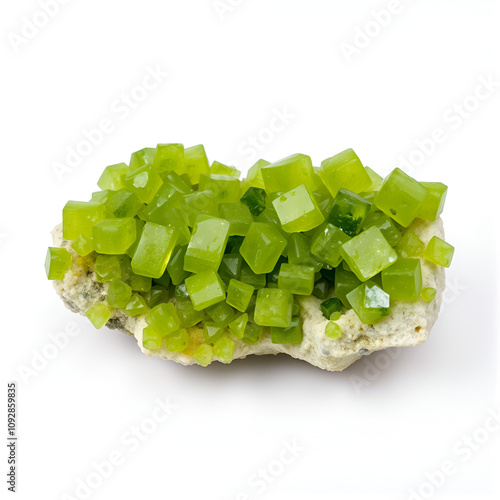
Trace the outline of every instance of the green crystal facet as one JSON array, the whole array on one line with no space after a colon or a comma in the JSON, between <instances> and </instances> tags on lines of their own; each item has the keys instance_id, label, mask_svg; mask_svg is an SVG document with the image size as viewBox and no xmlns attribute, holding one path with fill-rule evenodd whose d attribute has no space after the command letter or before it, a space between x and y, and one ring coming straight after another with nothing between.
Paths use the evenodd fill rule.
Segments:
<instances>
[{"instance_id":1,"label":"green crystal facet","mask_svg":"<svg viewBox=\"0 0 500 500\"><path fill-rule=\"evenodd\" d=\"M339 325L333 321L330 321L326 324L325 329L325 336L331 339L337 339L341 337L342 335L342 331Z\"/></svg>"},{"instance_id":2,"label":"green crystal facet","mask_svg":"<svg viewBox=\"0 0 500 500\"><path fill-rule=\"evenodd\" d=\"M428 192L421 184L398 168L396 168L385 179L376 197L374 202L378 209L405 227L409 226L414 219L418 216L419 211L427 196Z\"/></svg>"},{"instance_id":3,"label":"green crystal facet","mask_svg":"<svg viewBox=\"0 0 500 500\"><path fill-rule=\"evenodd\" d=\"M129 191L134 193L142 203L150 203L159 190L163 183L163 182L156 169L149 165L145 165L145 166L138 168L127 173L122 179L123 185Z\"/></svg>"},{"instance_id":4,"label":"green crystal facet","mask_svg":"<svg viewBox=\"0 0 500 500\"><path fill-rule=\"evenodd\" d=\"M106 325L106 323L110 320L112 316L111 312L107 306L103 303L99 302L86 311L86 315L96 329L99 329Z\"/></svg>"},{"instance_id":5,"label":"green crystal facet","mask_svg":"<svg viewBox=\"0 0 500 500\"><path fill-rule=\"evenodd\" d=\"M96 259L94 268L96 275L96 280L99 282L105 282L110 281L121 278L122 274L121 262L118 256L112 255L98 255Z\"/></svg>"},{"instance_id":6,"label":"green crystal facet","mask_svg":"<svg viewBox=\"0 0 500 500\"><path fill-rule=\"evenodd\" d=\"M289 233L300 232L306 232L318 226L324 221L324 217L314 197L305 185L301 185L275 199L272 203L280 220L283 230Z\"/></svg>"},{"instance_id":7,"label":"green crystal facet","mask_svg":"<svg viewBox=\"0 0 500 500\"><path fill-rule=\"evenodd\" d=\"M288 344L297 345L302 343L303 338L302 323L300 317L292 317L291 324L288 328L271 327L271 337L272 343L277 344Z\"/></svg>"},{"instance_id":8,"label":"green crystal facet","mask_svg":"<svg viewBox=\"0 0 500 500\"><path fill-rule=\"evenodd\" d=\"M131 262L134 273L147 277L154 278L160 278L165 271L166 267L177 241L178 234L175 229L157 224L148 222L145 225L138 245Z\"/></svg>"},{"instance_id":9,"label":"green crystal facet","mask_svg":"<svg viewBox=\"0 0 500 500\"><path fill-rule=\"evenodd\" d=\"M335 297L336 298L331 298L321 303L320 307L323 314L327 319L332 319L331 316L336 315L342 311L342 305L339 299Z\"/></svg>"},{"instance_id":10,"label":"green crystal facet","mask_svg":"<svg viewBox=\"0 0 500 500\"><path fill-rule=\"evenodd\" d=\"M251 214L256 217L262 213L266 207L266 203L267 197L265 190L261 188L254 187L250 187L241 198L241 202L247 206Z\"/></svg>"},{"instance_id":11,"label":"green crystal facet","mask_svg":"<svg viewBox=\"0 0 500 500\"><path fill-rule=\"evenodd\" d=\"M72 262L72 258L70 253L65 248L49 247L47 251L45 265L46 275L49 280L62 280L70 267Z\"/></svg>"},{"instance_id":12,"label":"green crystal facet","mask_svg":"<svg viewBox=\"0 0 500 500\"><path fill-rule=\"evenodd\" d=\"M347 295L349 302L360 320L364 324L372 324L382 319L389 314L390 296L373 282L369 281L360 285Z\"/></svg>"},{"instance_id":13,"label":"green crystal facet","mask_svg":"<svg viewBox=\"0 0 500 500\"><path fill-rule=\"evenodd\" d=\"M421 182L420 184L427 189L427 195L419 210L418 217L429 221L435 221L443 211L448 187L442 183L436 182Z\"/></svg>"},{"instance_id":14,"label":"green crystal facet","mask_svg":"<svg viewBox=\"0 0 500 500\"><path fill-rule=\"evenodd\" d=\"M323 182L334 198L337 194L340 188L345 188L355 193L359 193L368 189L372 183L370 177L358 157L352 149L348 149L336 155L323 161L320 169L319 174Z\"/></svg>"},{"instance_id":15,"label":"green crystal facet","mask_svg":"<svg viewBox=\"0 0 500 500\"><path fill-rule=\"evenodd\" d=\"M210 270L217 271L220 265L228 239L230 223L223 219L202 215L197 218L196 224L193 229L192 237L187 248L184 260L184 270L195 273Z\"/></svg>"},{"instance_id":16,"label":"green crystal facet","mask_svg":"<svg viewBox=\"0 0 500 500\"><path fill-rule=\"evenodd\" d=\"M326 224L318 230L312 240L310 249L312 254L320 260L333 267L337 267L342 260L341 249L342 245L350 240L350 237L342 231L342 230L331 224Z\"/></svg>"},{"instance_id":17,"label":"green crystal facet","mask_svg":"<svg viewBox=\"0 0 500 500\"><path fill-rule=\"evenodd\" d=\"M315 272L312 267L284 263L281 265L278 278L278 287L291 293L298 295L311 295L314 288L314 276Z\"/></svg>"},{"instance_id":18,"label":"green crystal facet","mask_svg":"<svg viewBox=\"0 0 500 500\"><path fill-rule=\"evenodd\" d=\"M287 245L287 242L276 227L270 224L254 222L251 226L240 248L240 253L248 264L254 273L259 274L271 272L276 264L281 254Z\"/></svg>"},{"instance_id":19,"label":"green crystal facet","mask_svg":"<svg viewBox=\"0 0 500 500\"><path fill-rule=\"evenodd\" d=\"M399 242L395 247L397 252L404 258L414 257L418 257L422 255L425 248L425 244L420 239L414 231L408 229L404 234Z\"/></svg>"},{"instance_id":20,"label":"green crystal facet","mask_svg":"<svg viewBox=\"0 0 500 500\"><path fill-rule=\"evenodd\" d=\"M257 325L264 326L274 326L283 328L287 328L291 326L293 299L291 292L277 288L265 288L258 291L256 301L254 316L254 320Z\"/></svg>"},{"instance_id":21,"label":"green crystal facet","mask_svg":"<svg viewBox=\"0 0 500 500\"><path fill-rule=\"evenodd\" d=\"M201 174L209 174L209 164L205 150L204 145L198 145L185 149L184 154L185 170L189 178L192 185L196 185L199 183Z\"/></svg>"},{"instance_id":22,"label":"green crystal facet","mask_svg":"<svg viewBox=\"0 0 500 500\"><path fill-rule=\"evenodd\" d=\"M117 191L123 188L122 180L122 176L128 172L128 166L124 163L118 163L120 164L111 165L105 168L102 174L97 183L101 190L106 190Z\"/></svg>"},{"instance_id":23,"label":"green crystal facet","mask_svg":"<svg viewBox=\"0 0 500 500\"><path fill-rule=\"evenodd\" d=\"M182 352L188 347L189 343L189 337L188 332L184 329L180 329L175 332L167 336L165 342L167 350L171 352Z\"/></svg>"},{"instance_id":24,"label":"green crystal facet","mask_svg":"<svg viewBox=\"0 0 500 500\"><path fill-rule=\"evenodd\" d=\"M208 344L204 343L199 346L196 349L193 353L193 358L199 365L204 366L208 366L211 362L213 358L213 347Z\"/></svg>"},{"instance_id":25,"label":"green crystal facet","mask_svg":"<svg viewBox=\"0 0 500 500\"><path fill-rule=\"evenodd\" d=\"M179 329L180 325L180 321L173 303L169 302L170 303L163 303L158 305L149 311L146 317L147 324L153 328L164 337Z\"/></svg>"},{"instance_id":26,"label":"green crystal facet","mask_svg":"<svg viewBox=\"0 0 500 500\"><path fill-rule=\"evenodd\" d=\"M194 308L199 311L226 299L225 287L223 282L215 271L206 271L186 278L185 282L186 284L187 290L192 301Z\"/></svg>"},{"instance_id":27,"label":"green crystal facet","mask_svg":"<svg viewBox=\"0 0 500 500\"><path fill-rule=\"evenodd\" d=\"M135 220L130 217L118 219L106 219L94 225L93 230L93 241L95 249L99 254L116 255L125 254L135 241L137 236Z\"/></svg>"},{"instance_id":28,"label":"green crystal facet","mask_svg":"<svg viewBox=\"0 0 500 500\"><path fill-rule=\"evenodd\" d=\"M240 202L238 203L224 203L219 206L219 215L230 223L229 236L239 235L240 236L245 236L248 232L250 226L254 221L249 209L245 204Z\"/></svg>"},{"instance_id":29,"label":"green crystal facet","mask_svg":"<svg viewBox=\"0 0 500 500\"><path fill-rule=\"evenodd\" d=\"M279 161L262 167L261 172L263 180L267 193L280 193L287 192L303 184L313 191L315 187L315 183L313 179L314 173L310 156L299 154L295 154Z\"/></svg>"},{"instance_id":30,"label":"green crystal facet","mask_svg":"<svg viewBox=\"0 0 500 500\"><path fill-rule=\"evenodd\" d=\"M68 201L63 210L63 238L67 240L76 240L81 235L92 236L92 229L95 224L105 219L106 215L106 207L104 203L92 202L86 202Z\"/></svg>"},{"instance_id":31,"label":"green crystal facet","mask_svg":"<svg viewBox=\"0 0 500 500\"><path fill-rule=\"evenodd\" d=\"M131 297L132 293L131 287L119 279L114 279L110 284L108 289L107 302L110 307L117 308L125 308Z\"/></svg>"},{"instance_id":32,"label":"green crystal facet","mask_svg":"<svg viewBox=\"0 0 500 500\"><path fill-rule=\"evenodd\" d=\"M429 242L424 252L424 258L429 261L439 266L447 268L450 267L451 263L454 253L454 247L435 235Z\"/></svg>"},{"instance_id":33,"label":"green crystal facet","mask_svg":"<svg viewBox=\"0 0 500 500\"><path fill-rule=\"evenodd\" d=\"M247 309L251 299L255 288L251 285L231 278L227 291L227 298L226 300L228 304L241 312L245 312Z\"/></svg>"},{"instance_id":34,"label":"green crystal facet","mask_svg":"<svg viewBox=\"0 0 500 500\"><path fill-rule=\"evenodd\" d=\"M371 208L371 203L357 194L345 189L340 189L335 198L332 208L328 217L328 222L341 229L343 232L352 237L359 233L362 225Z\"/></svg>"},{"instance_id":35,"label":"green crystal facet","mask_svg":"<svg viewBox=\"0 0 500 500\"><path fill-rule=\"evenodd\" d=\"M371 278L393 263L397 258L397 254L384 237L380 230L375 227L371 227L342 245L341 250L341 254L351 269L361 281L365 281Z\"/></svg>"},{"instance_id":36,"label":"green crystal facet","mask_svg":"<svg viewBox=\"0 0 500 500\"><path fill-rule=\"evenodd\" d=\"M235 345L233 340L227 337L222 337L216 341L214 345L214 353L221 362L225 364L229 364L233 359L234 353L234 349Z\"/></svg>"},{"instance_id":37,"label":"green crystal facet","mask_svg":"<svg viewBox=\"0 0 500 500\"><path fill-rule=\"evenodd\" d=\"M422 285L422 279L421 264L419 259L403 258L399 258L394 264L382 271L382 279L383 289L390 295L391 299L396 300L416 301L420 296Z\"/></svg>"}]
</instances>

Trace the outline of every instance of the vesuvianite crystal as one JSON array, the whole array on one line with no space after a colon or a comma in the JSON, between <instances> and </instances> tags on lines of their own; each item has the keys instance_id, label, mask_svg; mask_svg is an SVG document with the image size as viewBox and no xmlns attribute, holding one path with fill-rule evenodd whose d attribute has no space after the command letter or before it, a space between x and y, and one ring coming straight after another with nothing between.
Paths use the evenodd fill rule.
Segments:
<instances>
[{"instance_id":1,"label":"vesuvianite crystal","mask_svg":"<svg viewBox=\"0 0 500 500\"><path fill-rule=\"evenodd\" d=\"M436 290L421 271L424 262L449 268L455 248L436 236L425 242L412 224L416 218L435 221L443 211L448 186L438 182L419 182L397 168L384 178L363 164L351 148L325 159L317 169L309 156L299 153L271 163L259 159L241 181L239 169L214 160L210 165L203 145L186 148L179 143L167 143L133 152L129 163L116 163L105 168L98 181L99 188L87 202L69 201L62 212L64 248L48 248L45 265L48 280L60 280L77 268L71 264L84 262L102 288L96 303L85 312L95 327L100 328L113 318L135 317L144 322L142 346L149 351L166 351L186 357L205 367L215 359L229 364L244 345L268 341L277 344L300 345L303 341L301 297L313 296L325 319L325 337L336 343L342 338L341 318L351 308L362 323L371 324L388 317L394 301L434 301Z\"/></svg>"}]
</instances>

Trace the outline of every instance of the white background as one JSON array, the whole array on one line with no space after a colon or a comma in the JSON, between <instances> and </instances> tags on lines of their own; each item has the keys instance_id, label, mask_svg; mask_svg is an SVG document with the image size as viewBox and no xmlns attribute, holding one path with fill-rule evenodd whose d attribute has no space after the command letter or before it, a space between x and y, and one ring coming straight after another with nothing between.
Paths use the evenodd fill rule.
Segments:
<instances>
[{"instance_id":1,"label":"white background","mask_svg":"<svg viewBox=\"0 0 500 500\"><path fill-rule=\"evenodd\" d=\"M217 12L211 0L171 1L70 0L41 28L25 26L41 9L35 0L4 2L0 6L1 44L0 116L1 124L1 239L2 369L4 380L18 381L18 499L75 499L77 480L87 480L96 463L119 451L124 459L88 498L153 499L293 499L408 499L412 488L434 499L497 499L500 432L481 432L490 411L498 411L498 244L493 233L498 227L498 188L500 113L500 3L496 1L419 1L221 0L228 10ZM88 200L103 167L128 159L132 151L161 142L205 143L209 157L247 169L254 158L247 137L261 135L259 156L272 161L299 151L312 156L314 163L352 146L363 162L384 175L411 156L410 172L419 180L442 181L450 186L444 217L447 240L456 247L443 309L427 344L395 353L392 361L379 353L363 359L342 373L329 373L286 357L247 359L228 366L188 367L143 356L132 338L107 330L95 331L88 321L67 311L45 277L43 265L52 227L61 220L61 210L67 199ZM112 121L112 128L80 163L58 177L53 167L104 119ZM150 425L158 397L178 406L135 450L123 436L135 426ZM423 484L449 460L457 467L438 489ZM51 336L75 325L80 333L54 354ZM152 67L169 74L153 90L136 90ZM301 450L291 463L279 466L285 444L295 442ZM492 79L497 85L479 101L472 97L482 79ZM279 112L293 116L274 133L265 130ZM486 441L469 454L462 437L472 434ZM134 89L141 102L128 109L119 101ZM381 24L372 14L396 6L398 10ZM256 475L270 467L272 482L255 482ZM426 142L428 155L418 155L415 140ZM439 145L428 143L436 128L442 129ZM457 119L464 100L469 111ZM6 449L1 455L2 471L6 470ZM355 48L350 58L345 55L348 43Z\"/></svg>"}]
</instances>

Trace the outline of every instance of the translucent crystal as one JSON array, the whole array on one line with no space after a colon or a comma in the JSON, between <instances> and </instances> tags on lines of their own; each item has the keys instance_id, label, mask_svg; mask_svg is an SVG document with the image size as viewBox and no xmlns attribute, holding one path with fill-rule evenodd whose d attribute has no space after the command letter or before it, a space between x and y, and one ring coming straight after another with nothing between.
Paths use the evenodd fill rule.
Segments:
<instances>
[{"instance_id":1,"label":"translucent crystal","mask_svg":"<svg viewBox=\"0 0 500 500\"><path fill-rule=\"evenodd\" d=\"M189 178L192 185L197 185L200 179L200 175L209 173L209 164L205 150L204 145L198 145L185 149L184 156L185 170Z\"/></svg>"},{"instance_id":2,"label":"translucent crystal","mask_svg":"<svg viewBox=\"0 0 500 500\"><path fill-rule=\"evenodd\" d=\"M447 186L442 183L436 182L421 182L420 184L427 189L427 195L421 206L417 217L430 221L435 221L443 211L447 193Z\"/></svg>"},{"instance_id":3,"label":"translucent crystal","mask_svg":"<svg viewBox=\"0 0 500 500\"><path fill-rule=\"evenodd\" d=\"M314 190L315 184L313 179L314 173L310 156L299 154L295 154L274 163L261 167L261 172L266 191L269 193L280 193L287 192L297 187L302 184L306 185L309 189Z\"/></svg>"},{"instance_id":4,"label":"translucent crystal","mask_svg":"<svg viewBox=\"0 0 500 500\"><path fill-rule=\"evenodd\" d=\"M341 254L351 269L361 281L365 281L374 276L393 263L397 258L397 254L384 237L380 230L375 227L371 227L342 245L341 248Z\"/></svg>"},{"instance_id":5,"label":"translucent crystal","mask_svg":"<svg viewBox=\"0 0 500 500\"><path fill-rule=\"evenodd\" d=\"M247 309L254 291L254 287L250 284L245 283L231 278L227 291L227 298L226 300L228 304L241 312L245 312Z\"/></svg>"},{"instance_id":6,"label":"translucent crystal","mask_svg":"<svg viewBox=\"0 0 500 500\"><path fill-rule=\"evenodd\" d=\"M396 168L385 179L376 197L374 202L378 209L405 227L409 226L413 220L417 217L420 209L427 196L428 192L422 185L398 168Z\"/></svg>"},{"instance_id":7,"label":"translucent crystal","mask_svg":"<svg viewBox=\"0 0 500 500\"><path fill-rule=\"evenodd\" d=\"M451 264L454 252L454 247L435 235L429 242L425 249L424 254L425 259L439 266L448 268Z\"/></svg>"},{"instance_id":8,"label":"translucent crystal","mask_svg":"<svg viewBox=\"0 0 500 500\"><path fill-rule=\"evenodd\" d=\"M355 193L359 193L368 189L373 182L358 157L352 149L348 149L336 155L323 161L319 173L321 178L333 197L337 195L339 189L344 188L349 190Z\"/></svg>"},{"instance_id":9,"label":"translucent crystal","mask_svg":"<svg viewBox=\"0 0 500 500\"><path fill-rule=\"evenodd\" d=\"M414 231L408 229L403 235L396 247L397 252L404 258L414 257L418 257L422 255L425 248L425 244L417 235Z\"/></svg>"},{"instance_id":10,"label":"translucent crystal","mask_svg":"<svg viewBox=\"0 0 500 500\"><path fill-rule=\"evenodd\" d=\"M271 327L271 337L272 343L277 344L290 344L297 345L302 343L303 337L302 327L302 323L299 317L292 317L291 324L288 328Z\"/></svg>"},{"instance_id":11,"label":"translucent crystal","mask_svg":"<svg viewBox=\"0 0 500 500\"><path fill-rule=\"evenodd\" d=\"M257 292L256 302L254 316L255 323L261 326L275 326L285 328L291 326L293 299L291 292L277 288L264 288Z\"/></svg>"},{"instance_id":12,"label":"translucent crystal","mask_svg":"<svg viewBox=\"0 0 500 500\"><path fill-rule=\"evenodd\" d=\"M117 191L123 188L121 177L128 171L128 166L124 163L119 163L106 167L103 172L97 183L101 190L106 190Z\"/></svg>"},{"instance_id":13,"label":"translucent crystal","mask_svg":"<svg viewBox=\"0 0 500 500\"><path fill-rule=\"evenodd\" d=\"M143 330L142 340L142 344L145 349L152 350L157 350L161 347L163 340L163 336L158 333L154 328L150 327L145 327Z\"/></svg>"},{"instance_id":14,"label":"translucent crystal","mask_svg":"<svg viewBox=\"0 0 500 500\"><path fill-rule=\"evenodd\" d=\"M335 272L335 294L341 301L346 307L350 308L351 306L347 298L349 293L360 285L361 281L357 278L355 274L342 268L337 268Z\"/></svg>"},{"instance_id":15,"label":"translucent crystal","mask_svg":"<svg viewBox=\"0 0 500 500\"><path fill-rule=\"evenodd\" d=\"M360 320L364 324L373 324L389 314L390 296L373 282L369 281L360 285L347 295L349 302Z\"/></svg>"},{"instance_id":16,"label":"translucent crystal","mask_svg":"<svg viewBox=\"0 0 500 500\"><path fill-rule=\"evenodd\" d=\"M421 293L421 297L425 302L430 303L435 299L436 293L436 289L431 287L426 287L422 289Z\"/></svg>"},{"instance_id":17,"label":"translucent crystal","mask_svg":"<svg viewBox=\"0 0 500 500\"><path fill-rule=\"evenodd\" d=\"M282 264L279 272L278 283L279 288L290 292L297 295L311 295L314 287L314 276L315 272L312 267L284 263Z\"/></svg>"},{"instance_id":18,"label":"translucent crystal","mask_svg":"<svg viewBox=\"0 0 500 500\"><path fill-rule=\"evenodd\" d=\"M106 325L106 323L110 320L112 316L111 312L107 306L103 303L99 302L86 311L86 315L96 329L99 329Z\"/></svg>"},{"instance_id":19,"label":"translucent crystal","mask_svg":"<svg viewBox=\"0 0 500 500\"><path fill-rule=\"evenodd\" d=\"M188 348L189 342L189 335L185 329L180 329L166 337L165 343L168 351L175 352L181 352Z\"/></svg>"},{"instance_id":20,"label":"translucent crystal","mask_svg":"<svg viewBox=\"0 0 500 500\"><path fill-rule=\"evenodd\" d=\"M216 272L212 271L206 271L201 273L195 274L185 279L186 287L195 309L199 311L224 300L226 297L224 284Z\"/></svg>"},{"instance_id":21,"label":"translucent crystal","mask_svg":"<svg viewBox=\"0 0 500 500\"><path fill-rule=\"evenodd\" d=\"M112 280L121 278L122 272L120 260L118 256L112 255L98 255L95 262L94 268L96 275L96 281L101 282L112 281Z\"/></svg>"},{"instance_id":22,"label":"translucent crystal","mask_svg":"<svg viewBox=\"0 0 500 500\"><path fill-rule=\"evenodd\" d=\"M229 305L223 301L216 304L205 309L205 313L209 316L216 325L224 328L227 327L234 317L235 313L234 309Z\"/></svg>"},{"instance_id":23,"label":"translucent crystal","mask_svg":"<svg viewBox=\"0 0 500 500\"><path fill-rule=\"evenodd\" d=\"M324 221L324 217L314 197L305 185L300 185L277 198L272 202L281 223L283 230L289 233L298 232L306 232L318 226Z\"/></svg>"},{"instance_id":24,"label":"translucent crystal","mask_svg":"<svg viewBox=\"0 0 500 500\"><path fill-rule=\"evenodd\" d=\"M331 319L332 314L341 313L342 309L342 304L338 298L331 298L321 303L320 307L323 314L327 319Z\"/></svg>"},{"instance_id":25,"label":"translucent crystal","mask_svg":"<svg viewBox=\"0 0 500 500\"><path fill-rule=\"evenodd\" d=\"M325 330L325 336L326 336L331 339L337 339L341 337L342 335L342 331L339 325L333 321L329 321L326 325Z\"/></svg>"},{"instance_id":26,"label":"translucent crystal","mask_svg":"<svg viewBox=\"0 0 500 500\"><path fill-rule=\"evenodd\" d=\"M160 278L164 273L172 252L177 242L178 232L171 228L153 223L145 223L145 225L138 245L131 262L134 273L153 278Z\"/></svg>"},{"instance_id":27,"label":"translucent crystal","mask_svg":"<svg viewBox=\"0 0 500 500\"><path fill-rule=\"evenodd\" d=\"M229 330L232 335L236 338L241 339L243 338L248 321L249 316L246 312L236 317L229 325Z\"/></svg>"},{"instance_id":28,"label":"translucent crystal","mask_svg":"<svg viewBox=\"0 0 500 500\"><path fill-rule=\"evenodd\" d=\"M208 175L200 175L199 190L209 190L213 192L218 203L236 203L240 198L241 181L237 178L232 176L216 174L212 174Z\"/></svg>"},{"instance_id":29,"label":"translucent crystal","mask_svg":"<svg viewBox=\"0 0 500 500\"><path fill-rule=\"evenodd\" d=\"M147 147L133 153L132 154L130 159L129 166L130 170L134 170L145 166L154 164L157 152L156 148Z\"/></svg>"},{"instance_id":30,"label":"translucent crystal","mask_svg":"<svg viewBox=\"0 0 500 500\"><path fill-rule=\"evenodd\" d=\"M193 229L192 237L187 248L184 260L184 270L195 273L210 270L216 271L220 265L228 239L230 223L223 219L203 215L199 215L197 219L196 223Z\"/></svg>"},{"instance_id":31,"label":"translucent crystal","mask_svg":"<svg viewBox=\"0 0 500 500\"><path fill-rule=\"evenodd\" d=\"M156 169L152 165L147 165L131 171L121 178L124 186L127 190L136 194L140 201L144 203L150 203L162 185L163 182Z\"/></svg>"},{"instance_id":32,"label":"translucent crystal","mask_svg":"<svg viewBox=\"0 0 500 500\"><path fill-rule=\"evenodd\" d=\"M65 248L49 247L47 251L45 263L45 267L47 278L50 280L62 280L64 277L72 262L72 258L70 253Z\"/></svg>"},{"instance_id":33,"label":"translucent crystal","mask_svg":"<svg viewBox=\"0 0 500 500\"><path fill-rule=\"evenodd\" d=\"M76 240L81 235L92 236L92 229L95 224L105 219L106 215L106 208L105 203L68 201L63 210L63 238L67 240Z\"/></svg>"},{"instance_id":34,"label":"translucent crystal","mask_svg":"<svg viewBox=\"0 0 500 500\"><path fill-rule=\"evenodd\" d=\"M169 290L163 286L156 285L151 287L151 289L146 293L144 297L147 304L149 308L153 308L158 305L162 303L166 303L169 298Z\"/></svg>"},{"instance_id":35,"label":"translucent crystal","mask_svg":"<svg viewBox=\"0 0 500 500\"><path fill-rule=\"evenodd\" d=\"M266 207L266 202L267 198L265 190L261 188L255 187L250 187L241 198L241 202L247 206L251 214L256 217L262 213Z\"/></svg>"},{"instance_id":36,"label":"translucent crystal","mask_svg":"<svg viewBox=\"0 0 500 500\"><path fill-rule=\"evenodd\" d=\"M131 297L132 293L131 287L119 279L114 279L110 284L108 288L107 302L110 307L117 308L124 308L128 303Z\"/></svg>"},{"instance_id":37,"label":"translucent crystal","mask_svg":"<svg viewBox=\"0 0 500 500\"><path fill-rule=\"evenodd\" d=\"M403 258L399 258L394 264L382 271L382 282L384 291L388 293L393 300L397 300L416 301L420 296L422 285L422 279L421 264L419 259Z\"/></svg>"},{"instance_id":38,"label":"translucent crystal","mask_svg":"<svg viewBox=\"0 0 500 500\"><path fill-rule=\"evenodd\" d=\"M251 226L240 249L241 254L254 273L259 274L271 272L287 244L287 242L276 227L270 224L254 222Z\"/></svg>"},{"instance_id":39,"label":"translucent crystal","mask_svg":"<svg viewBox=\"0 0 500 500\"><path fill-rule=\"evenodd\" d=\"M331 224L326 224L318 229L311 242L311 253L321 261L324 262L333 267L337 267L342 260L341 249L342 245L350 240L350 237L337 227Z\"/></svg>"},{"instance_id":40,"label":"translucent crystal","mask_svg":"<svg viewBox=\"0 0 500 500\"><path fill-rule=\"evenodd\" d=\"M126 306L124 310L127 316L132 317L138 316L144 314L148 311L148 307L143 297L137 293L134 293L129 301Z\"/></svg>"},{"instance_id":41,"label":"translucent crystal","mask_svg":"<svg viewBox=\"0 0 500 500\"><path fill-rule=\"evenodd\" d=\"M168 173L172 171L180 175L186 173L184 166L184 147L182 144L174 143L168 144L158 144L156 150L156 155L154 161L154 165L158 172L162 178Z\"/></svg>"},{"instance_id":42,"label":"translucent crystal","mask_svg":"<svg viewBox=\"0 0 500 500\"><path fill-rule=\"evenodd\" d=\"M360 232L363 223L371 209L371 203L355 193L345 189L340 189L335 198L332 208L328 217L328 222L339 228L345 233L350 236L354 236Z\"/></svg>"},{"instance_id":43,"label":"translucent crystal","mask_svg":"<svg viewBox=\"0 0 500 500\"><path fill-rule=\"evenodd\" d=\"M245 204L240 202L236 203L224 203L219 205L219 215L230 223L229 236L238 235L245 236L248 232L250 226L254 221L249 209Z\"/></svg>"},{"instance_id":44,"label":"translucent crystal","mask_svg":"<svg viewBox=\"0 0 500 500\"><path fill-rule=\"evenodd\" d=\"M146 323L153 328L164 337L179 329L180 325L180 321L173 302L159 304L159 305L150 310L146 316Z\"/></svg>"},{"instance_id":45,"label":"translucent crystal","mask_svg":"<svg viewBox=\"0 0 500 500\"><path fill-rule=\"evenodd\" d=\"M101 254L114 255L124 254L135 241L137 236L136 229L136 222L132 217L117 219L106 219L94 225L93 230L93 241L96 251Z\"/></svg>"},{"instance_id":46,"label":"translucent crystal","mask_svg":"<svg viewBox=\"0 0 500 500\"><path fill-rule=\"evenodd\" d=\"M203 343L196 348L192 355L194 360L200 365L205 367L209 365L213 358L213 348L209 344Z\"/></svg>"},{"instance_id":47,"label":"translucent crystal","mask_svg":"<svg viewBox=\"0 0 500 500\"><path fill-rule=\"evenodd\" d=\"M222 337L216 341L214 347L214 353L217 357L221 363L229 364L233 360L234 350L234 341L227 337Z\"/></svg>"}]
</instances>

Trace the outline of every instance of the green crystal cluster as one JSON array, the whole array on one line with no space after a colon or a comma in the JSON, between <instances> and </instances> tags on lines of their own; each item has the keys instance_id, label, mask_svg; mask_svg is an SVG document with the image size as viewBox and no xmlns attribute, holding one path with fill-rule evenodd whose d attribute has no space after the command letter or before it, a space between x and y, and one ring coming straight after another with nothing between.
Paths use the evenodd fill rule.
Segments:
<instances>
[{"instance_id":1,"label":"green crystal cluster","mask_svg":"<svg viewBox=\"0 0 500 500\"><path fill-rule=\"evenodd\" d=\"M325 319L325 336L333 340L342 337L342 329L336 322L347 309L353 309L362 323L372 324L388 316L393 301L433 301L437 290L424 286L421 267L422 258L437 266L450 267L454 248L436 236L426 245L409 226L417 218L434 222L443 209L448 187L441 183L419 182L397 168L384 179L362 163L351 148L325 160L316 168L308 155L296 154L271 164L263 159L251 167L245 180L237 169L216 161L210 165L203 145L186 148L181 144L161 144L132 153L129 163L109 165L98 180L99 190L87 202L69 201L63 209L63 238L69 241L77 259L84 259L107 292L106 301L97 302L85 313L96 328L102 328L113 316L113 309L120 309L129 317L144 316L143 348L153 351L162 348L191 358L204 367L215 357L224 364L232 361L237 343L257 344L264 336L279 344L301 344L303 336L299 297L316 296ZM72 254L65 248L50 247L45 264L48 279L61 281L73 264Z\"/></svg>"}]
</instances>

